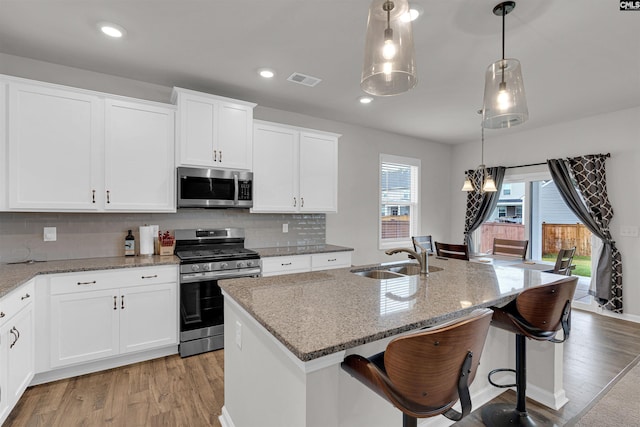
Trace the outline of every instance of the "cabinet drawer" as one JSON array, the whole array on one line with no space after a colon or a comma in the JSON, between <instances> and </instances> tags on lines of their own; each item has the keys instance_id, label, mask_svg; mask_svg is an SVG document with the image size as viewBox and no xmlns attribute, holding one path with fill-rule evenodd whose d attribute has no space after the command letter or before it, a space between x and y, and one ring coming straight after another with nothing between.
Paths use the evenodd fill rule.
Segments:
<instances>
[{"instance_id":1,"label":"cabinet drawer","mask_svg":"<svg viewBox=\"0 0 640 427\"><path fill-rule=\"evenodd\" d=\"M281 274L289 274L293 273L306 272L311 270L311 257L308 255L299 255L297 256L293 256L271 257L262 259L262 275L266 277Z\"/></svg>"},{"instance_id":2,"label":"cabinet drawer","mask_svg":"<svg viewBox=\"0 0 640 427\"><path fill-rule=\"evenodd\" d=\"M314 254L311 257L311 261L312 271L321 270L349 267L351 266L351 252L344 251L346 252L338 252Z\"/></svg>"},{"instance_id":3,"label":"cabinet drawer","mask_svg":"<svg viewBox=\"0 0 640 427\"><path fill-rule=\"evenodd\" d=\"M151 284L173 282L177 281L177 266L161 266L153 267L118 269L111 271L98 271L73 273L57 275L50 278L50 289L51 295L118 288L124 286L146 285Z\"/></svg>"},{"instance_id":4,"label":"cabinet drawer","mask_svg":"<svg viewBox=\"0 0 640 427\"><path fill-rule=\"evenodd\" d=\"M34 285L35 281L32 280L14 290L0 300L0 327L2 325L16 314L23 308L29 304L34 300Z\"/></svg>"}]
</instances>

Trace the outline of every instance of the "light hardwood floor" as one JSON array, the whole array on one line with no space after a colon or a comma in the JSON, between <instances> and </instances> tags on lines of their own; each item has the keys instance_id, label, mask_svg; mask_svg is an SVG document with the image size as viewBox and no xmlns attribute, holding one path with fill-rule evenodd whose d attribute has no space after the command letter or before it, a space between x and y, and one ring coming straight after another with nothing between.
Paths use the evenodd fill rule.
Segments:
<instances>
[{"instance_id":1,"label":"light hardwood floor","mask_svg":"<svg viewBox=\"0 0 640 427\"><path fill-rule=\"evenodd\" d=\"M182 359L176 355L97 373L28 388L4 426L90 427L99 426L188 426L192 427L221 426L218 420L223 402L223 350ZM565 345L564 381L569 403L559 411L552 411L528 401L528 409L539 412L558 425L564 425L588 406L601 390L640 355L640 324L628 322L574 310L572 317L572 335ZM483 426L478 410L455 425L466 427ZM515 404L515 393L508 391L494 400Z\"/></svg>"}]
</instances>

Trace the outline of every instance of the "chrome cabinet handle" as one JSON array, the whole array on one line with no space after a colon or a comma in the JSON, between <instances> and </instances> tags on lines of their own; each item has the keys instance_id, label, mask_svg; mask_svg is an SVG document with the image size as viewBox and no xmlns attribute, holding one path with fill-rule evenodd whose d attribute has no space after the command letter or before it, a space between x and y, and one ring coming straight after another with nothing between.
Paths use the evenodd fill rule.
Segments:
<instances>
[{"instance_id":1,"label":"chrome cabinet handle","mask_svg":"<svg viewBox=\"0 0 640 427\"><path fill-rule=\"evenodd\" d=\"M222 162L222 152L220 149L219 154L219 161Z\"/></svg>"},{"instance_id":2,"label":"chrome cabinet handle","mask_svg":"<svg viewBox=\"0 0 640 427\"><path fill-rule=\"evenodd\" d=\"M108 205L110 202L110 192L108 189L106 192L107 200Z\"/></svg>"},{"instance_id":3,"label":"chrome cabinet handle","mask_svg":"<svg viewBox=\"0 0 640 427\"><path fill-rule=\"evenodd\" d=\"M124 300L124 295L121 295L121 309L125 309Z\"/></svg>"},{"instance_id":4,"label":"chrome cabinet handle","mask_svg":"<svg viewBox=\"0 0 640 427\"><path fill-rule=\"evenodd\" d=\"M149 276L141 276L142 279L146 279L157 278L158 276L156 273L155 275Z\"/></svg>"},{"instance_id":5,"label":"chrome cabinet handle","mask_svg":"<svg viewBox=\"0 0 640 427\"><path fill-rule=\"evenodd\" d=\"M96 283L95 279L94 281L86 282L77 282L77 285L85 285L96 284Z\"/></svg>"},{"instance_id":6,"label":"chrome cabinet handle","mask_svg":"<svg viewBox=\"0 0 640 427\"><path fill-rule=\"evenodd\" d=\"M26 293L25 295L21 297L21 301L22 300L29 298L30 298L30 294Z\"/></svg>"},{"instance_id":7,"label":"chrome cabinet handle","mask_svg":"<svg viewBox=\"0 0 640 427\"><path fill-rule=\"evenodd\" d=\"M96 204L94 203L96 203L95 196L96 190L92 190L92 203Z\"/></svg>"},{"instance_id":8,"label":"chrome cabinet handle","mask_svg":"<svg viewBox=\"0 0 640 427\"><path fill-rule=\"evenodd\" d=\"M214 156L214 162L217 162L217 150L215 150L213 151L214 155L213 158Z\"/></svg>"},{"instance_id":9,"label":"chrome cabinet handle","mask_svg":"<svg viewBox=\"0 0 640 427\"><path fill-rule=\"evenodd\" d=\"M334 259L328 259L328 262L334 262L338 259L332 258Z\"/></svg>"},{"instance_id":10,"label":"chrome cabinet handle","mask_svg":"<svg viewBox=\"0 0 640 427\"><path fill-rule=\"evenodd\" d=\"M15 338L13 342L11 343L10 348L13 348L16 343L18 342L20 335L19 331L17 330L15 326L10 330L10 332L14 337Z\"/></svg>"},{"instance_id":11,"label":"chrome cabinet handle","mask_svg":"<svg viewBox=\"0 0 640 427\"><path fill-rule=\"evenodd\" d=\"M301 207L304 207L304 199L305 198L301 197Z\"/></svg>"},{"instance_id":12,"label":"chrome cabinet handle","mask_svg":"<svg viewBox=\"0 0 640 427\"><path fill-rule=\"evenodd\" d=\"M114 298L114 305L113 309L116 310L117 310L117 296L112 297Z\"/></svg>"},{"instance_id":13,"label":"chrome cabinet handle","mask_svg":"<svg viewBox=\"0 0 640 427\"><path fill-rule=\"evenodd\" d=\"M297 205L297 200L295 196L293 200L294 200L293 206L296 207Z\"/></svg>"},{"instance_id":14,"label":"chrome cabinet handle","mask_svg":"<svg viewBox=\"0 0 640 427\"><path fill-rule=\"evenodd\" d=\"M288 263L281 263L282 266L287 266L293 264L290 262Z\"/></svg>"}]
</instances>

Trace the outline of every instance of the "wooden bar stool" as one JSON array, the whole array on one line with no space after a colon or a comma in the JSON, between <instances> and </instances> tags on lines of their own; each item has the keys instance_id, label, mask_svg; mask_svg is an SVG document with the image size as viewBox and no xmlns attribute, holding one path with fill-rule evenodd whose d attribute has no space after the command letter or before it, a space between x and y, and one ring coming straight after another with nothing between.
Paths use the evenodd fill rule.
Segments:
<instances>
[{"instance_id":1,"label":"wooden bar stool","mask_svg":"<svg viewBox=\"0 0 640 427\"><path fill-rule=\"evenodd\" d=\"M484 345L491 319L492 311L488 309L481 309L473 312L467 317L416 333L395 338L387 346L385 351L368 358L357 355L348 355L342 363L342 368L351 375L403 412L403 427L416 427L417 419L435 416L442 414L448 418L457 421L471 412L471 402L468 387L474 379ZM460 399L463 412L456 411L451 408Z\"/></svg>"},{"instance_id":2,"label":"wooden bar stool","mask_svg":"<svg viewBox=\"0 0 640 427\"><path fill-rule=\"evenodd\" d=\"M494 312L491 324L496 327L512 332L516 334L516 369L495 369L489 373L489 381L492 385L502 388L516 387L517 403L515 408L508 404L497 404L485 405L482 409L482 420L486 426L534 426L539 425L526 409L526 338L557 343L562 343L569 337L570 327L571 302L577 285L578 277L567 277L551 284L527 289L521 292L515 300L501 308L493 307ZM496 384L491 377L498 372L513 372L517 375L515 384ZM563 332L563 339L557 339L556 335L561 328Z\"/></svg>"}]
</instances>

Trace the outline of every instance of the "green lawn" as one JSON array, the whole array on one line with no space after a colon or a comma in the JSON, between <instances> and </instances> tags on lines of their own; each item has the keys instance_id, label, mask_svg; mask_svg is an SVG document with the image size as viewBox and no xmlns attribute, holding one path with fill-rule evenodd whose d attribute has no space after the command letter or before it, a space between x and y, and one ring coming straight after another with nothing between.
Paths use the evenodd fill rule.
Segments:
<instances>
[{"instance_id":1,"label":"green lawn","mask_svg":"<svg viewBox=\"0 0 640 427\"><path fill-rule=\"evenodd\" d=\"M591 256L574 256L573 263L576 267L572 272L573 275L575 275L587 277L591 277ZM542 259L546 261L555 263L558 254L545 254Z\"/></svg>"}]
</instances>

